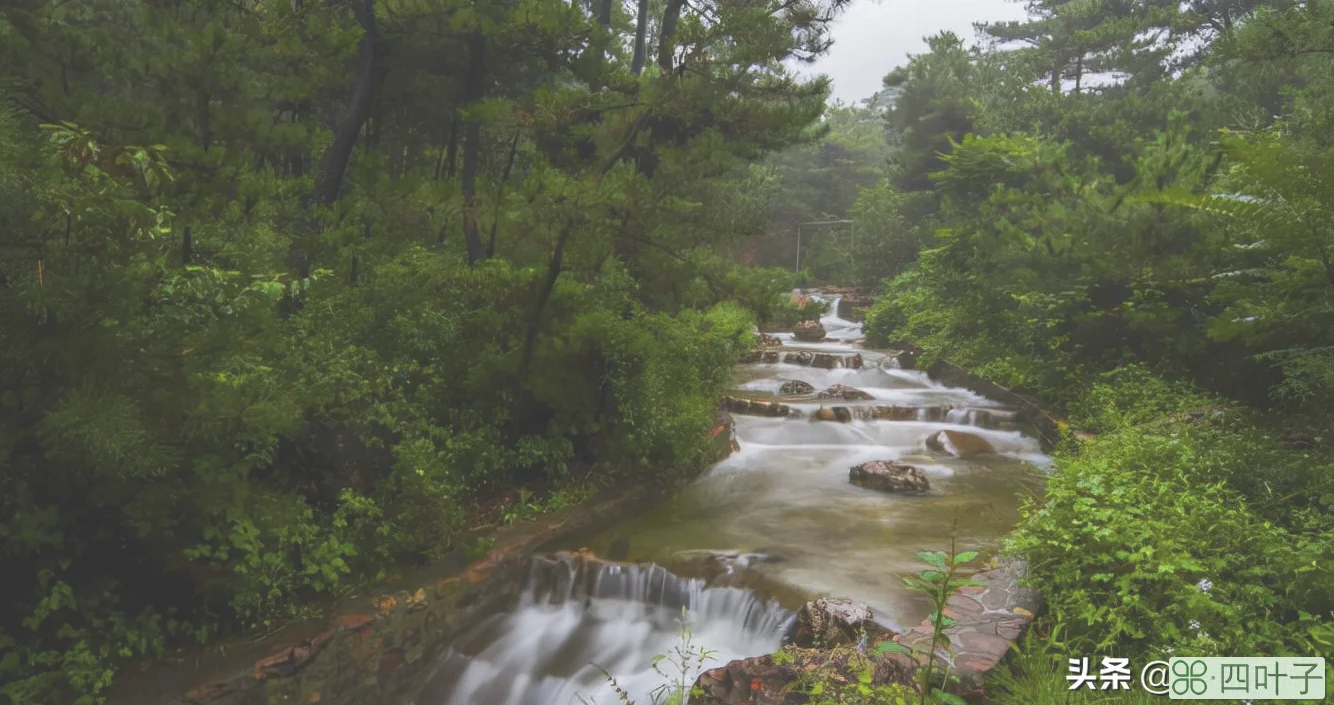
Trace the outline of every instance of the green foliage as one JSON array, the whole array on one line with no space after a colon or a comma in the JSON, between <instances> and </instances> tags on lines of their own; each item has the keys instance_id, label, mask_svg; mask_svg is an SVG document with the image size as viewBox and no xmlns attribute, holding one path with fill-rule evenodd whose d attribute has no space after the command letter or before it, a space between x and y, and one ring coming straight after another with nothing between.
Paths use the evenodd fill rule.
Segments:
<instances>
[{"instance_id":1,"label":"green foliage","mask_svg":"<svg viewBox=\"0 0 1334 705\"><path fill-rule=\"evenodd\" d=\"M1071 692L1068 678L1068 661L1075 652L1071 646L1062 643L1059 639L1060 628L1048 629L1045 637L1040 636L1046 625L1032 624L1021 641L1013 645L1009 656L1000 666L988 673L986 687L989 701L995 705L1151 705L1161 701L1161 696L1148 693L1133 686L1129 691L1096 691L1083 688ZM1096 658L1090 658L1091 666L1097 663ZM1131 658L1132 670L1136 659Z\"/></svg>"},{"instance_id":2,"label":"green foliage","mask_svg":"<svg viewBox=\"0 0 1334 705\"><path fill-rule=\"evenodd\" d=\"M1330 3L1134 5L1058 0L1027 4L1028 20L985 27L1001 43L969 53L946 37L890 75L903 101L889 116L905 139L894 159L901 169L862 195L897 232L930 229L911 269L880 265L885 291L867 314L868 344L916 343L924 366L940 356L1066 413L1083 442L1062 446L1043 503L1031 503L1009 550L1027 559L1033 583L1043 591L1062 638L1018 664L999 694L1002 702L1072 702L1044 672L1053 654L1194 654L1329 653L1328 632L1333 613L1327 557L1334 551L1334 451L1329 442L1334 282L1331 272L1330 111ZM1085 79L1108 69L1121 74L1096 86Z\"/></svg>"},{"instance_id":3,"label":"green foliage","mask_svg":"<svg viewBox=\"0 0 1334 705\"><path fill-rule=\"evenodd\" d=\"M1132 649L1140 653L1164 653L1169 650L1195 654L1310 653L1309 621L1333 613L1334 595L1329 589L1329 566L1318 557L1331 551L1328 493L1322 499L1308 498L1295 507L1284 491L1330 477L1331 465L1302 471L1308 459L1282 451L1254 433L1242 433L1206 416L1202 419L1168 420L1120 427L1085 445L1078 454L1059 457L1042 506L1031 505L1010 547L1028 558L1035 585L1042 589L1072 648L1088 653ZM1154 405L1136 405L1141 413Z\"/></svg>"},{"instance_id":4,"label":"green foliage","mask_svg":"<svg viewBox=\"0 0 1334 705\"><path fill-rule=\"evenodd\" d=\"M963 702L962 698L944 689L951 683L950 665L953 661L948 661L944 670L937 673L936 666L939 649L943 648L952 653L952 645L944 631L958 623L945 613L950 599L964 587L987 585L984 580L974 577L959 577L959 568L979 557L977 551L954 552L956 527L951 531L950 551L921 551L917 553L918 559L928 566L916 575L903 576L902 580L908 589L926 596L933 606L927 618L933 629L931 639L926 650L925 663L918 672L919 704L924 705L928 702L957 705ZM882 653L892 651L907 652L906 648L894 642L884 642L877 647Z\"/></svg>"},{"instance_id":5,"label":"green foliage","mask_svg":"<svg viewBox=\"0 0 1334 705\"><path fill-rule=\"evenodd\" d=\"M157 657L185 641L274 627L368 581L456 550L474 557L487 546L470 528L574 507L609 485L680 482L709 462L716 403L738 353L750 347L755 314L769 314L780 290L733 270L739 239L765 229L763 156L808 140L828 92L827 80L798 80L785 66L823 51L836 2L773 14L726 2L692 6L672 35L657 8L648 32L665 50L659 67L634 75L628 45L577 4L543 0L508 5L461 0L427 3L101 3L19 1L0 16L0 321L0 652L0 700L94 705L126 660ZM495 499L518 496L498 518Z\"/></svg>"},{"instance_id":6,"label":"green foliage","mask_svg":"<svg viewBox=\"0 0 1334 705\"><path fill-rule=\"evenodd\" d=\"M874 684L874 658L851 647L843 646L828 653L828 662L815 669L803 668L789 687L791 691L805 697L810 705L913 705L919 701L918 692L910 686L899 684ZM775 663L792 663L795 657L787 651L780 651L772 655ZM844 673L839 673L836 664L843 664Z\"/></svg>"}]
</instances>

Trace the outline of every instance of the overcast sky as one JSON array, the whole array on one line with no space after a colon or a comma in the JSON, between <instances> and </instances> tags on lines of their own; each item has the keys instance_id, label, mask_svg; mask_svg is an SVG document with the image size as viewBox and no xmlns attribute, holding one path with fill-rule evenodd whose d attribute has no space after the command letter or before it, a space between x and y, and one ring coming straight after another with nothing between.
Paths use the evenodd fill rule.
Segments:
<instances>
[{"instance_id":1,"label":"overcast sky","mask_svg":"<svg viewBox=\"0 0 1334 705\"><path fill-rule=\"evenodd\" d=\"M970 44L974 43L973 22L1021 19L1024 15L1021 4L1007 0L855 0L851 8L838 19L833 30L834 44L830 52L809 68L811 72L828 74L833 80L833 97L852 103L868 97L881 89L883 76L893 68L906 62L906 54L925 52L924 38L944 30L954 31Z\"/></svg>"}]
</instances>

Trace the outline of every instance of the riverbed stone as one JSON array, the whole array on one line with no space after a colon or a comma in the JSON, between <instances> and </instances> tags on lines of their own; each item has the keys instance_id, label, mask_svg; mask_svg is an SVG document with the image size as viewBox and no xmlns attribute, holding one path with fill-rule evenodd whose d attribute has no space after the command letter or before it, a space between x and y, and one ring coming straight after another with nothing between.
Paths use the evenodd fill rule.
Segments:
<instances>
[{"instance_id":1,"label":"riverbed stone","mask_svg":"<svg viewBox=\"0 0 1334 705\"><path fill-rule=\"evenodd\" d=\"M900 493L927 492L930 488L929 480L923 471L916 467L889 460L879 460L860 464L852 467L849 472L849 480L852 484L878 491Z\"/></svg>"},{"instance_id":2,"label":"riverbed stone","mask_svg":"<svg viewBox=\"0 0 1334 705\"><path fill-rule=\"evenodd\" d=\"M853 419L853 415L848 407L826 407L822 406L811 414L812 421L821 421L848 422Z\"/></svg>"},{"instance_id":3,"label":"riverbed stone","mask_svg":"<svg viewBox=\"0 0 1334 705\"><path fill-rule=\"evenodd\" d=\"M769 417L781 417L794 415L795 411L787 405L772 401L765 401L729 396L724 398L722 406L726 410L734 414L755 415Z\"/></svg>"},{"instance_id":4,"label":"riverbed stone","mask_svg":"<svg viewBox=\"0 0 1334 705\"><path fill-rule=\"evenodd\" d=\"M925 439L925 444L928 449L939 452L944 452L957 457L967 457L980 454L997 452L990 442L978 435L960 431L945 429L931 434Z\"/></svg>"},{"instance_id":5,"label":"riverbed stone","mask_svg":"<svg viewBox=\"0 0 1334 705\"><path fill-rule=\"evenodd\" d=\"M826 335L826 331L819 321L803 321L794 326L792 331L794 338L801 341L812 342L822 341Z\"/></svg>"},{"instance_id":6,"label":"riverbed stone","mask_svg":"<svg viewBox=\"0 0 1334 705\"><path fill-rule=\"evenodd\" d=\"M780 394L787 395L807 395L815 392L814 386L807 382L800 380L788 380L783 383L780 388Z\"/></svg>"},{"instance_id":7,"label":"riverbed stone","mask_svg":"<svg viewBox=\"0 0 1334 705\"><path fill-rule=\"evenodd\" d=\"M822 597L805 603L798 611L790 640L796 647L829 649L846 645L860 645L864 647L869 643L876 643L893 638L894 634L874 621L873 611L868 605L845 598L833 597Z\"/></svg>"},{"instance_id":8,"label":"riverbed stone","mask_svg":"<svg viewBox=\"0 0 1334 705\"><path fill-rule=\"evenodd\" d=\"M869 666L872 676L870 685L912 684L916 666L910 659L894 653L875 655L863 653L850 646L831 650L811 649L789 646L784 649L784 657L776 661L773 654L733 661L724 666L703 672L695 682L697 696L691 698L692 705L792 705L808 702L807 696L792 691L799 677L816 675L827 681L844 685L856 685L858 675Z\"/></svg>"},{"instance_id":9,"label":"riverbed stone","mask_svg":"<svg viewBox=\"0 0 1334 705\"><path fill-rule=\"evenodd\" d=\"M839 399L847 401L871 400L875 398L865 391L841 384L835 384L821 391L817 394L818 398L825 399Z\"/></svg>"}]
</instances>

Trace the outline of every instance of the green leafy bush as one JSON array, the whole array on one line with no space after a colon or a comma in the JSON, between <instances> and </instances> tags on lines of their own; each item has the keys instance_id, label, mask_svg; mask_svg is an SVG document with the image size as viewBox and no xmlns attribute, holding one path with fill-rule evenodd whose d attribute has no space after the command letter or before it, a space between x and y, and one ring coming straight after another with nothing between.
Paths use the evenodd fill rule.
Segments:
<instances>
[{"instance_id":1,"label":"green leafy bush","mask_svg":"<svg viewBox=\"0 0 1334 705\"><path fill-rule=\"evenodd\" d=\"M1081 448L1078 454L1059 457L1041 506L1030 504L1009 548L1028 559L1033 582L1044 594L1071 647L1084 653L1164 653L1170 650L1202 655L1311 653L1310 620L1334 611L1330 567L1319 558L1334 548L1328 534L1308 533L1315 526L1285 528L1252 509L1252 441L1234 435L1210 422L1166 420L1109 432Z\"/></svg>"}]
</instances>

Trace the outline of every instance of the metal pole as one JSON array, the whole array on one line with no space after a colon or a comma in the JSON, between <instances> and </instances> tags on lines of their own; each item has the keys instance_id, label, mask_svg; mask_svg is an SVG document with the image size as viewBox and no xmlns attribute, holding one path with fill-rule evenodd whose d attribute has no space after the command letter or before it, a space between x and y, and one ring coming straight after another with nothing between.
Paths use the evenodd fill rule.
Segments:
<instances>
[{"instance_id":1,"label":"metal pole","mask_svg":"<svg viewBox=\"0 0 1334 705\"><path fill-rule=\"evenodd\" d=\"M797 238L796 259L796 263L794 269L794 273L799 273L800 269L801 238L801 224L798 222L797 229Z\"/></svg>"}]
</instances>

